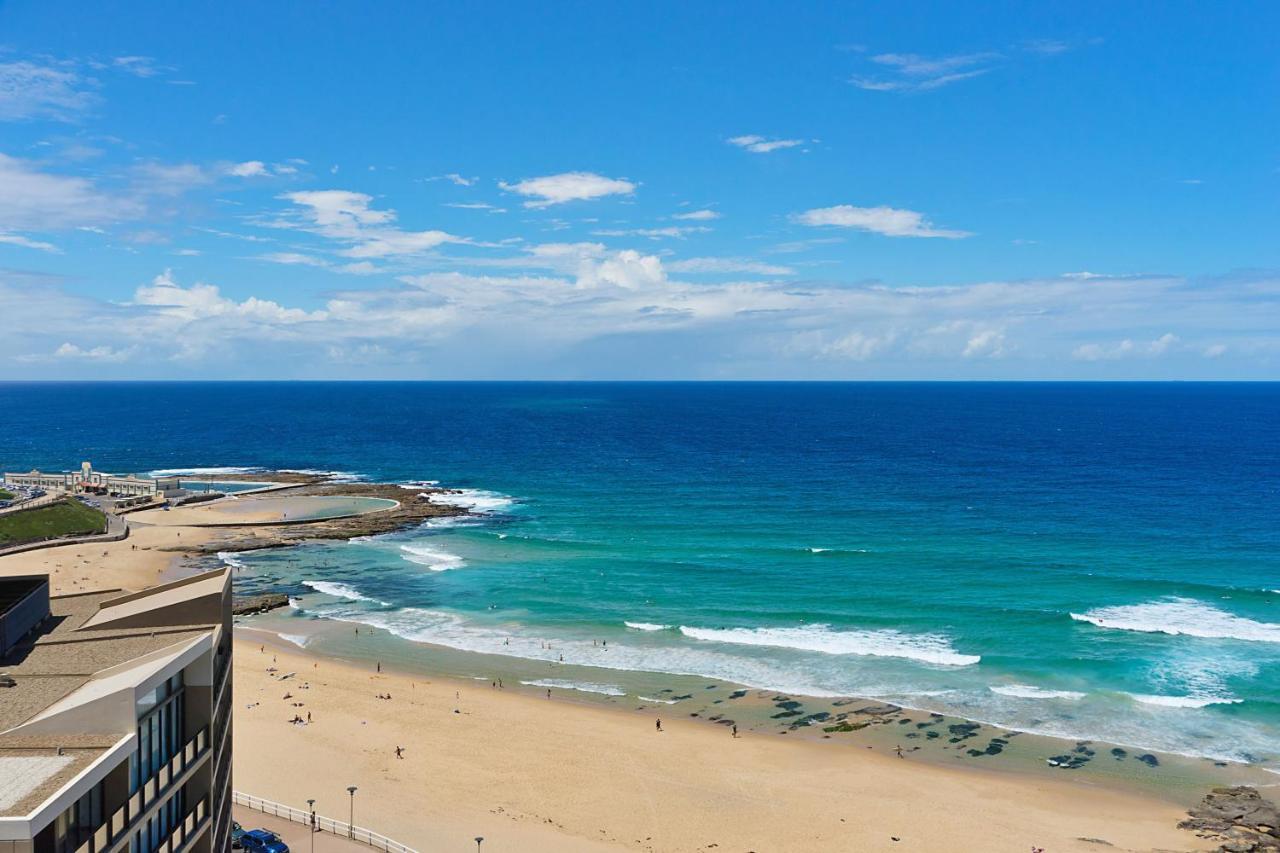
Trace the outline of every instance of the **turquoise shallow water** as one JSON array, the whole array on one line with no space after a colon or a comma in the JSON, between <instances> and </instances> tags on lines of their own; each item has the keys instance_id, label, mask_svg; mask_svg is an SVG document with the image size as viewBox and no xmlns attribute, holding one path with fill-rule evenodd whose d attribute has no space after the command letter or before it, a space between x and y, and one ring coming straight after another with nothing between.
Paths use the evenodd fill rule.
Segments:
<instances>
[{"instance_id":1,"label":"turquoise shallow water","mask_svg":"<svg viewBox=\"0 0 1280 853\"><path fill-rule=\"evenodd\" d=\"M1273 385L738 385L372 384L346 385L0 386L5 411L60 404L70 394L108 414L156 404L176 414L153 433L103 435L77 424L0 438L0 460L9 468L68 467L84 456L105 470L251 466L328 469L399 482L440 480L479 516L369 540L238 555L252 570L243 582L282 586L299 596L299 634L316 618L378 625L411 642L614 669L691 674L803 694L872 696L1016 728L1280 766L1280 449L1280 387Z\"/></svg>"}]
</instances>

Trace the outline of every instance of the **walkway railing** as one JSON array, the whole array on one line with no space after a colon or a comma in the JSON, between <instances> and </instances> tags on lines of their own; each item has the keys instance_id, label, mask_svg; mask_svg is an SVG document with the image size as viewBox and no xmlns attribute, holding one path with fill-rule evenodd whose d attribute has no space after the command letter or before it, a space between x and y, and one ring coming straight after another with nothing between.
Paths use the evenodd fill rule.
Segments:
<instances>
[{"instance_id":1,"label":"walkway railing","mask_svg":"<svg viewBox=\"0 0 1280 853\"><path fill-rule=\"evenodd\" d=\"M329 818L315 815L315 830L351 839L387 853L418 853L414 849L373 831ZM233 803L304 825L311 825L312 817L310 812L253 796L237 791L233 791Z\"/></svg>"}]
</instances>

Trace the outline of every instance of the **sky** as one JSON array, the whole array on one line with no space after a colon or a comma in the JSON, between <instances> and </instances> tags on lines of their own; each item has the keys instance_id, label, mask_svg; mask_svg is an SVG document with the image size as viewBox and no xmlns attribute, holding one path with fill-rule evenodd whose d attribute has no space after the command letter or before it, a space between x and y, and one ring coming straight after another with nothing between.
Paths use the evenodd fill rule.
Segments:
<instances>
[{"instance_id":1,"label":"sky","mask_svg":"<svg viewBox=\"0 0 1280 853\"><path fill-rule=\"evenodd\" d=\"M1273 3L404 3L80 3L0 1L0 379L1280 379L1280 6Z\"/></svg>"}]
</instances>

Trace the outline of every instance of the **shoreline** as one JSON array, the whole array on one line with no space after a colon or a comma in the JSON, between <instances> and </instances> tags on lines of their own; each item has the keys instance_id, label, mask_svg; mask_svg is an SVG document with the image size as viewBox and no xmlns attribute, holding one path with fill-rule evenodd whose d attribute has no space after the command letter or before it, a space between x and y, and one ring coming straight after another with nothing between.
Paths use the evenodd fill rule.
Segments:
<instances>
[{"instance_id":1,"label":"shoreline","mask_svg":"<svg viewBox=\"0 0 1280 853\"><path fill-rule=\"evenodd\" d=\"M1042 759L1036 759L1039 765L1029 760L1015 760L1023 742L1029 743L1034 739L1044 743L1056 741L1058 747L1069 746L1071 742L1047 736L1025 734L1010 747L1007 738L1003 749L1005 753L999 762L975 761L955 762L953 755L946 755L951 762L940 760L930 755L915 755L913 750L908 751L909 758L901 766L911 768L912 774L924 774L899 778L896 770L889 774L896 780L895 784L921 789L924 793L918 794L906 794L907 787L897 792L897 797L876 807L887 815L896 814L910 824L911 810L919 805L918 799L930 805L941 796L936 789L937 786L954 786L956 790L947 796L973 799L975 795L971 788L986 790L991 787L999 792L986 795L987 799L979 798L965 807L973 810L994 809L998 812L1002 827L1016 827L1018 832L1032 833L1045 827L1054 826L1059 834L1055 839L1049 839L1041 835L1038 840L1030 838L1027 843L1035 843L1043 846L1048 839L1054 841L1056 849L1096 849L1097 846L1073 846L1080 836L1070 836L1066 829L1060 826L1061 819L1093 820L1090 814L1077 814L1078 801L1089 800L1096 794L1109 801L1094 804L1099 808L1105 805L1111 806L1110 799L1126 803L1135 812L1126 816L1123 820L1114 812L1104 810L1097 813L1110 815L1116 826L1126 823L1135 823L1135 814L1141 813L1142 838L1159 839L1152 842L1151 846L1177 844L1179 849L1203 849L1194 845L1196 839L1191 833L1175 830L1176 821L1185 815L1185 808L1200 797L1213 784L1213 780L1206 778L1210 772L1203 767L1203 761L1188 760L1188 764L1197 764L1195 777L1177 785L1146 787L1128 785L1122 780L1107 777L1093 772L1083 773L1047 770ZM88 545L68 545L53 547L29 554L13 555L7 558L0 558L0 573L26 573L34 571L49 571L54 582L54 592L74 592L114 586L126 589L137 589L197 571L219 552L232 553L243 550L252 550L263 547L282 547L316 539L333 538L319 535L302 537L293 541L284 541L270 545L263 545L256 531L236 531L235 527L214 529L182 526L165 526L149 525L144 521L135 526L133 535L126 541L114 543L105 543L106 547L101 550L102 556L98 556L99 548ZM858 738L864 737L870 743L823 744L818 742L819 737L810 725L804 729L786 728L780 733L793 735L786 740L801 742L790 746L778 745L777 749L796 750L795 754L783 760L774 751L779 739L771 736L772 732L755 729L750 723L744 723L741 741L749 738L755 741L768 742L769 761L795 762L798 755L815 756L820 754L824 756L819 762L833 778L832 784L855 786L865 780L853 778L867 768L863 766L864 759L876 759L889 762L888 766L875 765L875 772L881 773L890 768L898 768L900 759L895 759L892 754L892 742L907 735L907 722L931 725L928 721L911 719L894 725L884 722L875 722L860 728L857 733ZM631 737L629 726L647 734L647 728L634 726L636 715L661 715L667 725L678 725L695 744L718 743L731 739L725 728L717 726L717 721L709 715L694 713L695 719L690 719L685 708L677 709L672 706L660 705L661 699L650 699L648 707L630 709L615 697L602 697L605 701L579 694L571 698L561 697L549 704L558 708L581 709L582 715L577 711L564 711L578 721L578 729L585 725L598 726L623 738L622 731L627 730L626 739ZM555 731L550 735L539 731L529 732L527 724L520 722L521 715L529 712L528 706L512 703L545 702L533 693L545 688L532 686L528 689L511 689L494 692L493 701L506 704L495 705L493 712L506 721L503 725L512 729L520 739L522 744L517 751L530 749L563 751L573 752L580 749L581 731ZM274 776L260 765L263 755L274 755L276 763L282 766L289 766L302 760L300 756L288 753L280 754L275 750L285 748L274 737L256 738L237 751L237 755L251 755L251 759L244 760L248 780L254 784L240 784L242 760L237 758L237 786L251 793L282 801L290 801L288 798L299 783L295 780L283 780ZM278 638L274 655L289 660L299 660L311 664L315 670L322 666L340 667L344 676L354 684L361 684L362 677L370 674L366 671L370 663L357 655L353 660L337 654L329 654L313 649L299 649L294 647L274 630L244 624L244 620L238 620L238 629L236 633L237 658L245 662L244 677L252 683L257 674L249 672L254 650L254 643L246 643L243 635L246 629L256 631L266 630ZM615 843L624 842L628 846L639 846L643 849L671 850L684 849L706 849L694 846L682 847L679 842L673 841L654 847L644 848L644 836L625 840L625 836L639 830L632 827L624 830L618 826L608 830L611 839L607 846L599 846L591 832L576 824L562 826L548 816L547 821L576 838L580 838L584 846L563 846L565 837L562 832L542 827L543 832L534 832L522 822L519 828L521 835L521 849L540 850L591 850L618 849ZM452 690L456 694L477 690L476 685L480 680L488 681L488 677L481 679L474 675L452 674L425 671L429 665L418 661L424 672L403 672L396 662L392 661L382 674L374 673L376 677L414 684L416 680L425 683L446 683L445 696L434 698L446 702L448 692ZM481 652L466 652L396 639L406 645L415 658L428 657L452 656L462 661L459 669L474 672L483 668L479 664L488 656ZM754 706L756 716L746 715L754 720L774 717L772 712L779 706L776 700L793 701L791 697L749 695L737 698L747 700L739 703L739 707ZM699 796L715 799L733 796L732 791L740 788L740 783L721 777L703 779L700 783ZM923 847L919 849L964 849L985 850L1006 849L998 845L1008 836L983 835L979 827L972 827L969 831L977 834L965 839L975 841L975 846L967 848L953 845L946 847ZM664 812L681 813L671 818L671 827L710 825L714 818L700 811L696 819L682 814L680 802L664 802ZM670 768L641 766L645 774L661 779L661 785L664 789L686 790L691 783L672 777ZM467 745L481 751L490 751L496 747L490 743L492 733L473 732L474 737ZM505 777L492 769L477 768L474 772L480 775L476 778L487 780L487 784L500 784ZM776 791L772 796L788 803L788 808L798 813L805 811L808 807L803 802L793 802L790 793ZM675 680L694 682L706 682L714 680L693 676L672 676L653 674L651 680L667 682ZM518 806L525 813L541 813L526 804L509 803L497 805L495 814L502 814ZM565 798L572 799L581 793L578 788L583 782L579 780L575 783L564 783L559 789ZM858 849L882 849L869 840L872 836L859 834L850 837L857 842ZM776 838L776 843L769 844L765 849L815 849L806 846L788 847L787 840L791 835ZM1179 779L1174 773L1178 762L1161 762L1175 766L1164 766L1160 772L1161 780ZM588 822L603 821L602 815L611 814L610 809L599 806L605 810L596 814L588 813L575 819ZM603 766L597 766L591 771L598 775L591 777L590 785L594 786L606 784L606 780L598 778L600 774L607 775L609 771ZM811 815L804 822L794 823L790 817L777 819L781 825L795 827L808 825L818 818ZM363 698L354 695L346 696L343 702L378 701L372 699L368 690ZM960 744L954 752L958 755L959 751L969 747L972 735L965 734L960 739ZM450 818L448 814L433 818L433 827L447 826ZM1036 822L1022 823L1019 814L1020 810L1036 816ZM539 752L537 756L529 756L529 761L556 761ZM758 768L748 766L738 768L738 772L748 774L760 772ZM1020 841L1007 849L1025 851L1027 844ZM618 797L638 797L636 791L617 792ZM752 688L744 688L747 694L768 694L774 691L757 691ZM1034 798L1051 791L1049 804ZM263 779L262 784L280 787L256 788L253 779ZM859 789L848 795L863 797L870 796L867 791ZM735 827L726 825L722 827L725 836L729 837ZM1127 838L1127 828L1113 834L1117 838ZM378 826L378 830L397 838L396 832ZM375 629L361 626L361 633L375 634ZM868 705L884 704L872 699L858 701ZM451 507L442 507L450 511L437 514L444 515L459 514ZM847 733L843 731L826 735L831 738L842 737ZM756 839L741 838L743 844L759 843ZM415 730L411 726L404 729L406 739ZM803 788L804 780L797 778L794 783L797 788ZM860 832L872 832L873 828L863 824ZM833 826L828 829L833 833L840 833L842 827ZM770 831L767 824L755 828L761 832ZM957 722L948 725L965 724L959 718L946 718ZM237 739L239 740L242 727L237 719ZM698 746L698 750L709 749L719 750L719 746L712 747ZM325 526L325 520L312 523L318 528ZM237 666L237 684L240 679L242 667ZM384 767L381 775L375 778L386 778L387 771ZM381 715L370 711L367 716L378 716L381 723ZM523 740L530 739L535 742L531 745L523 744ZM714 702L709 693L703 702ZM244 707L243 697L237 696L236 700ZM387 797L394 799L395 791L387 792ZM249 648L249 652L241 654L241 648ZM455 768L454 773L463 773L462 768ZM523 664L532 663L521 659L515 659ZM427 650L431 654L423 654L416 650ZM264 685L258 684L254 689L261 690ZM481 691L490 691L487 683ZM565 692L553 687L556 694ZM333 760L333 756L326 756L325 761ZM464 806L460 804L457 808L465 812ZM517 707L520 711L503 710ZM513 745L508 744L508 750L517 748ZM1026 797L1031 797L1035 802L1027 802ZM904 849L885 846L883 849ZM609 745L601 744L599 749L604 749ZM543 838L545 832L551 832L550 836ZM336 489L343 489L347 484L342 484ZM551 666L550 671L555 672L557 667ZM632 672L620 669L621 674ZM638 673L641 678L650 674ZM255 645L266 646L266 641ZM984 839L981 844L977 844L977 839ZM726 843L716 841L724 848ZM254 617L253 621L261 621L259 617ZM918 714L926 714L929 712L912 712ZM412 843L409 838L405 838L406 843ZM845 745L844 749L832 748ZM1001 735L996 731L995 735L998 739ZM1064 810L1070 805L1064 818ZM1140 846L1131 849L1147 849ZM308 531L318 534L320 530ZM609 707L610 702L618 707ZM884 842L891 845L898 842ZM1002 731L999 727L989 727ZM896 735L901 730L904 735ZM944 736L941 740L951 740ZM982 742L977 742L977 746L982 746ZM658 796L650 792L648 796ZM878 720L880 715L873 714ZM814 700L830 702L832 700ZM907 809L903 818L903 809ZM381 707L373 704L372 708ZM425 784L422 779L418 784ZM994 796L995 802L989 801ZM787 708L788 713L794 709ZM306 767L311 770L309 762ZM828 839L821 843L829 843ZM540 704L534 707L541 708Z\"/></svg>"},{"instance_id":2,"label":"shoreline","mask_svg":"<svg viewBox=\"0 0 1280 853\"><path fill-rule=\"evenodd\" d=\"M549 688L557 699L622 713L648 709L673 718L690 718L710 730L722 732L735 723L742 732L783 736L833 750L902 748L907 755L931 765L1033 780L1068 780L1156 798L1187 808L1215 786L1246 784L1261 788L1280 786L1264 768L1098 740L1082 740L1018 730L988 722L916 708L872 697L811 697L695 675L597 669L585 665L553 663L407 640L361 622L310 620L310 634L289 632L290 610L238 618L237 629L277 637L280 647L306 655L342 661L356 668L376 666L416 678L448 678L463 683L503 679L510 692L540 695ZM1048 760L1062 758L1060 766L1049 765Z\"/></svg>"}]
</instances>

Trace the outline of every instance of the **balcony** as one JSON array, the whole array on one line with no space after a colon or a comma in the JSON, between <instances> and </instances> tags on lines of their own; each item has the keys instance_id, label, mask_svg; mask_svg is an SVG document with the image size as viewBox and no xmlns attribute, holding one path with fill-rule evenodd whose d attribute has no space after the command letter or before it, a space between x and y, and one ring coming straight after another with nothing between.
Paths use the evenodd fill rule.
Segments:
<instances>
[{"instance_id":1,"label":"balcony","mask_svg":"<svg viewBox=\"0 0 1280 853\"><path fill-rule=\"evenodd\" d=\"M155 773L78 848L74 853L113 853L127 846L129 836L148 815L152 808L187 781L194 769L202 763L211 752L209 728L202 729L168 762ZM198 834L208 822L208 799L201 799L169 838L159 849L169 853L176 853ZM180 846L170 846L176 836ZM198 814L194 822L188 829L188 823Z\"/></svg>"}]
</instances>

